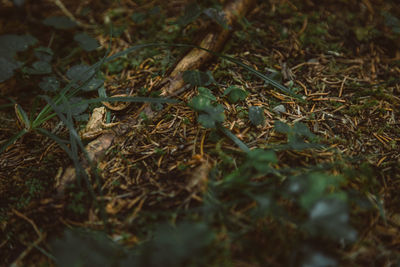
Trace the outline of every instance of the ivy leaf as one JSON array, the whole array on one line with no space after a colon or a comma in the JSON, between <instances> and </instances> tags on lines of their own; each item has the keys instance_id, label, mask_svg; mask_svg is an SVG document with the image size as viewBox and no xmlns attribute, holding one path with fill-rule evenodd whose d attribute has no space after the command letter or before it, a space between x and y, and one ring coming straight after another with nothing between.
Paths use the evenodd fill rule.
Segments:
<instances>
[{"instance_id":1,"label":"ivy leaf","mask_svg":"<svg viewBox=\"0 0 400 267\"><path fill-rule=\"evenodd\" d=\"M228 99L230 103L237 103L238 101L246 99L248 92L239 88L239 87L234 86L230 86L224 91L223 96L224 96L228 95Z\"/></svg>"},{"instance_id":2,"label":"ivy leaf","mask_svg":"<svg viewBox=\"0 0 400 267\"><path fill-rule=\"evenodd\" d=\"M39 83L39 87L43 90L47 92L55 92L59 90L60 83L59 82L54 76L46 76L48 77L43 77L41 82Z\"/></svg>"},{"instance_id":3,"label":"ivy leaf","mask_svg":"<svg viewBox=\"0 0 400 267\"><path fill-rule=\"evenodd\" d=\"M46 18L42 23L48 26L51 26L57 29L68 29L76 27L78 25L73 21L68 18L69 17L63 16L54 16Z\"/></svg>"},{"instance_id":4,"label":"ivy leaf","mask_svg":"<svg viewBox=\"0 0 400 267\"><path fill-rule=\"evenodd\" d=\"M99 46L99 44L97 40L90 36L86 33L79 33L74 35L74 40L78 42L81 48L89 52L94 50L98 48Z\"/></svg>"},{"instance_id":5,"label":"ivy leaf","mask_svg":"<svg viewBox=\"0 0 400 267\"><path fill-rule=\"evenodd\" d=\"M261 125L263 125L265 121L265 117L263 111L263 109L259 107L255 106L251 106L249 109L249 118L252 124L256 126Z\"/></svg>"},{"instance_id":6,"label":"ivy leaf","mask_svg":"<svg viewBox=\"0 0 400 267\"><path fill-rule=\"evenodd\" d=\"M196 70L191 70L189 71L185 71L182 76L183 80L187 83L189 83L194 86L205 86L209 85L214 82L214 78L212 76L210 72L203 72Z\"/></svg>"}]
</instances>

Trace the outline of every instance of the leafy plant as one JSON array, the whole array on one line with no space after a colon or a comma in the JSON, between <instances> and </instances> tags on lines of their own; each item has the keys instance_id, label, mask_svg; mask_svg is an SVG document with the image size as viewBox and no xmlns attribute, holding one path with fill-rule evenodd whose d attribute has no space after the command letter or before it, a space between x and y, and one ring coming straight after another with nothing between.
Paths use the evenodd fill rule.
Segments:
<instances>
[{"instance_id":1,"label":"leafy plant","mask_svg":"<svg viewBox=\"0 0 400 267\"><path fill-rule=\"evenodd\" d=\"M288 148L296 150L300 150L312 148L319 148L322 146L314 142L317 140L316 136L312 133L306 125L300 122L296 122L292 127L280 121L275 121L275 131L286 134L288 138L288 144L281 147L284 148ZM310 142L305 142L305 140L312 141Z\"/></svg>"},{"instance_id":2,"label":"leafy plant","mask_svg":"<svg viewBox=\"0 0 400 267\"><path fill-rule=\"evenodd\" d=\"M192 99L189 104L194 110L200 113L198 117L198 122L206 128L215 128L225 120L224 109L222 105L215 102L216 100L215 96L213 95L209 89L203 87L199 87L199 94Z\"/></svg>"},{"instance_id":3,"label":"leafy plant","mask_svg":"<svg viewBox=\"0 0 400 267\"><path fill-rule=\"evenodd\" d=\"M230 103L237 103L238 101L245 100L248 94L248 92L235 86L228 86L230 87L226 88L223 94L223 96L228 96L228 99Z\"/></svg>"},{"instance_id":4,"label":"leafy plant","mask_svg":"<svg viewBox=\"0 0 400 267\"><path fill-rule=\"evenodd\" d=\"M16 35L11 34L5 35L0 36L0 83L12 77L16 69L20 68L23 64L15 59L16 53L27 50L29 46L34 45L37 41L37 39L29 35Z\"/></svg>"}]
</instances>

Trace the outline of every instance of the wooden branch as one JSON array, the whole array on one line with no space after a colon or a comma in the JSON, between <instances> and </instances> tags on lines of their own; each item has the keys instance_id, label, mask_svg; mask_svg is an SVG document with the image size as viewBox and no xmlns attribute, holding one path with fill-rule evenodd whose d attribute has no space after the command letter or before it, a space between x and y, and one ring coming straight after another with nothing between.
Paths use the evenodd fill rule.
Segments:
<instances>
[{"instance_id":1,"label":"wooden branch","mask_svg":"<svg viewBox=\"0 0 400 267\"><path fill-rule=\"evenodd\" d=\"M165 96L170 95L174 95L178 90L184 86L184 82L182 77L182 73L187 70L191 70L199 68L212 58L214 56L206 51L194 48L189 51L185 56L175 67L169 76L160 83L164 84L160 93ZM197 45L203 48L216 52L220 51L228 38L231 30L225 29L221 26L216 27L213 24L202 39ZM235 0L226 4L223 10L227 24L231 27L234 25L235 19L242 17L247 13L254 4L255 0Z\"/></svg>"}]
</instances>

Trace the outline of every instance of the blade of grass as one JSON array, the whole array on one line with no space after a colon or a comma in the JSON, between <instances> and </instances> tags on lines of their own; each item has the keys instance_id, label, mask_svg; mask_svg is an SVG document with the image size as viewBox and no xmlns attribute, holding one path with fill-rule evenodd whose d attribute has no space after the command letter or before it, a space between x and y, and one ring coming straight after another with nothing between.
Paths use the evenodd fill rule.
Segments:
<instances>
[{"instance_id":1,"label":"blade of grass","mask_svg":"<svg viewBox=\"0 0 400 267\"><path fill-rule=\"evenodd\" d=\"M69 131L70 135L71 153L74 166L78 180L78 183L80 186L79 179L83 178L83 179L95 205L99 208L104 223L107 227L108 222L106 213L103 205L98 201L96 196L92 185L90 182L86 172L80 161L79 162L78 147L79 147L83 153L85 158L91 167L92 171L95 175L96 180L99 185L100 180L93 164L78 134L73 125L71 108L68 104L66 98L61 98L67 108L67 116L66 118L59 108L48 96L42 96L54 110L57 114L61 121L65 124ZM98 186L99 195L102 196L101 187L102 186Z\"/></svg>"},{"instance_id":2,"label":"blade of grass","mask_svg":"<svg viewBox=\"0 0 400 267\"><path fill-rule=\"evenodd\" d=\"M250 150L248 146L244 143L230 131L224 127L220 125L218 125L217 128L228 137L243 151L247 153L248 152L250 152Z\"/></svg>"},{"instance_id":3,"label":"blade of grass","mask_svg":"<svg viewBox=\"0 0 400 267\"><path fill-rule=\"evenodd\" d=\"M69 144L69 141L59 138L58 136L50 132L45 129L41 128L37 128L36 130L40 133L48 137L56 142L67 154L72 160L73 157L73 155L72 151L68 148L67 144Z\"/></svg>"}]
</instances>

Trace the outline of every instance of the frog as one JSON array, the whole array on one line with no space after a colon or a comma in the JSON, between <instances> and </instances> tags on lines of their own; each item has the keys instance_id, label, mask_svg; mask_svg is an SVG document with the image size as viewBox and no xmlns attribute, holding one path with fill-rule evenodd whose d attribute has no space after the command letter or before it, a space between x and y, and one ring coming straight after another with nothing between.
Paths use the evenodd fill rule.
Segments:
<instances>
[{"instance_id":1,"label":"frog","mask_svg":"<svg viewBox=\"0 0 400 267\"><path fill-rule=\"evenodd\" d=\"M79 132L81 139L86 140L90 140L95 138L105 132L107 128L110 128L120 123L106 123L106 108L104 107L99 107L94 109L93 110L92 114L86 126L86 127Z\"/></svg>"}]
</instances>

